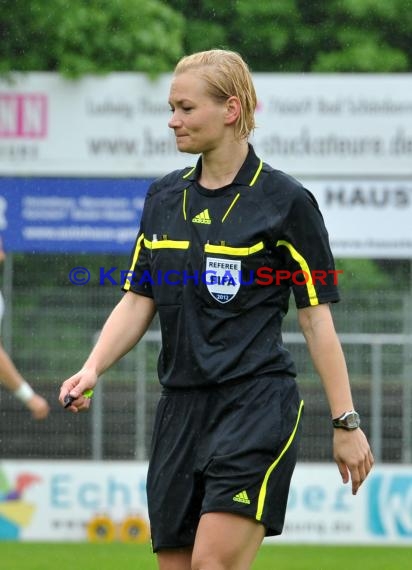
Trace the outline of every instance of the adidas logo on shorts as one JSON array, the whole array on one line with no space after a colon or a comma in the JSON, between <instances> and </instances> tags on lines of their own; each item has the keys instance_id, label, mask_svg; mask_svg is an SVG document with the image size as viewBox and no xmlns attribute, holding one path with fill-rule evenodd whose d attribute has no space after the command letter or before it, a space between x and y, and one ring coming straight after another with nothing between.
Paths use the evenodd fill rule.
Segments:
<instances>
[{"instance_id":1,"label":"adidas logo on shorts","mask_svg":"<svg viewBox=\"0 0 412 570\"><path fill-rule=\"evenodd\" d=\"M238 493L233 497L233 501L246 504L250 504L251 502L246 491L247 490L244 490Z\"/></svg>"}]
</instances>

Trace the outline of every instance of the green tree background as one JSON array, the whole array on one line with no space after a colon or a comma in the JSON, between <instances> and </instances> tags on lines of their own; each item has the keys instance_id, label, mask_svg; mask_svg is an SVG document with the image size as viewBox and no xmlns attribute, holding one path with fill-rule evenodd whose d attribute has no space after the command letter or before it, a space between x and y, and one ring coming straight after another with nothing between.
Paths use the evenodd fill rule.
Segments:
<instances>
[{"instance_id":1,"label":"green tree background","mask_svg":"<svg viewBox=\"0 0 412 570\"><path fill-rule=\"evenodd\" d=\"M144 72L152 75L172 70L177 60L185 53L218 47L239 51L255 72L378 72L391 73L412 71L412 0L259 0L255 2L248 0L99 0L0 0L0 72L3 76L15 71L54 71L73 78L88 74L128 71ZM394 285L410 288L410 263L401 261L338 260L348 274L364 277L345 280L345 287L352 288L378 286L385 289ZM18 256L17 261L28 262Z\"/></svg>"},{"instance_id":2,"label":"green tree background","mask_svg":"<svg viewBox=\"0 0 412 570\"><path fill-rule=\"evenodd\" d=\"M127 71L137 71L149 73L157 73L170 70L182 52L184 17L164 2L151 0L0 0L0 72L21 71L56 71L70 77L76 77L87 74Z\"/></svg>"},{"instance_id":3,"label":"green tree background","mask_svg":"<svg viewBox=\"0 0 412 570\"><path fill-rule=\"evenodd\" d=\"M69 76L116 71L135 71L157 73L172 69L177 59L185 53L216 47L223 47L240 51L254 71L317 72L407 72L412 70L412 0L260 0L256 2L246 0L94 0L0 0L0 72L17 71L57 71Z\"/></svg>"}]
</instances>

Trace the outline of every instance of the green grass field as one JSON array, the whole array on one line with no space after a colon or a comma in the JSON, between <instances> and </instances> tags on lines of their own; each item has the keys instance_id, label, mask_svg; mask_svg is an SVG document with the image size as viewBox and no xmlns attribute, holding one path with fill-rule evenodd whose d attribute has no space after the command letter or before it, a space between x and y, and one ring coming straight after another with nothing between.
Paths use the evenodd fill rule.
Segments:
<instances>
[{"instance_id":1,"label":"green grass field","mask_svg":"<svg viewBox=\"0 0 412 570\"><path fill-rule=\"evenodd\" d=\"M72 543L30 543L0 542L0 566L2 570L119 570L157 570L155 556L151 553L149 545L134 545L117 543L107 544ZM333 568L344 567L353 570L409 570L412 566L412 547L373 547L278 545L263 545L252 570L329 570Z\"/></svg>"}]
</instances>

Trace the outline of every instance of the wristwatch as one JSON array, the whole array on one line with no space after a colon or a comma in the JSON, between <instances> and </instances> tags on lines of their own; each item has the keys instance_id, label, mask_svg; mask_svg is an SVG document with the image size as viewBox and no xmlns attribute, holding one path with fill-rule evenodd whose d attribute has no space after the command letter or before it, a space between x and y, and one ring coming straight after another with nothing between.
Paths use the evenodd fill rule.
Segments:
<instances>
[{"instance_id":1,"label":"wristwatch","mask_svg":"<svg viewBox=\"0 0 412 570\"><path fill-rule=\"evenodd\" d=\"M333 428L341 428L347 430L353 430L357 429L360 425L360 417L358 413L354 410L343 413L340 417L339 417L332 420Z\"/></svg>"}]
</instances>

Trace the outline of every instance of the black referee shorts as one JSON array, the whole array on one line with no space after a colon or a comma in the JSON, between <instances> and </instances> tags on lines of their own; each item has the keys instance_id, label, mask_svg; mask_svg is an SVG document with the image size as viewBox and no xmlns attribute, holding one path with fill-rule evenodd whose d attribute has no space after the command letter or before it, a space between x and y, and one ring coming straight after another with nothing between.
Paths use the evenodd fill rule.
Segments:
<instances>
[{"instance_id":1,"label":"black referee shorts","mask_svg":"<svg viewBox=\"0 0 412 570\"><path fill-rule=\"evenodd\" d=\"M190 389L165 389L160 399L155 422L147 485L149 514L154 552L166 548L193 546L200 515L209 512L225 512L246 516L262 523L265 527L267 536L281 534L283 527L290 483L296 462L301 418L303 408L294 377L263 378L210 388Z\"/></svg>"}]
</instances>

